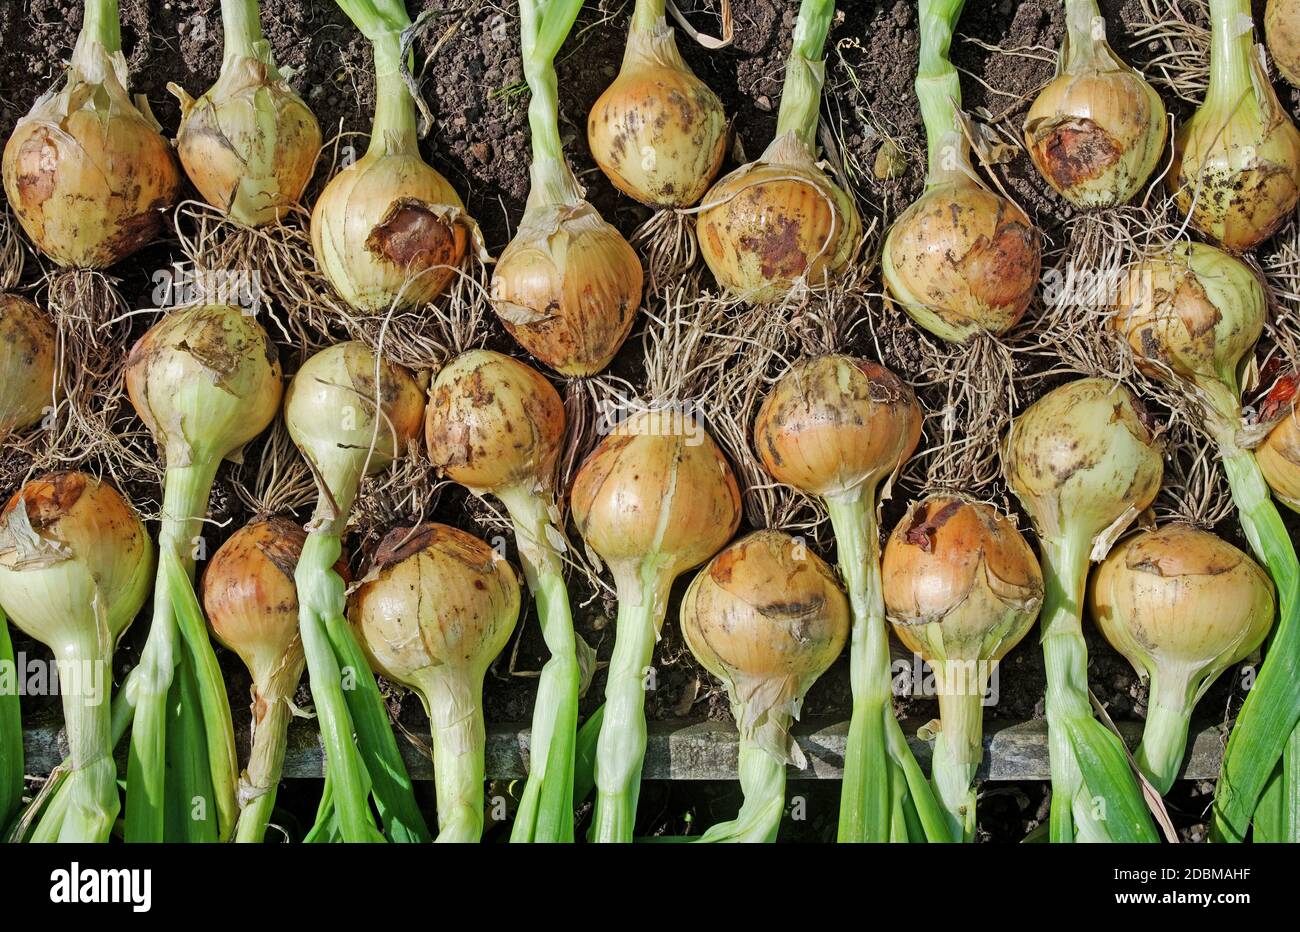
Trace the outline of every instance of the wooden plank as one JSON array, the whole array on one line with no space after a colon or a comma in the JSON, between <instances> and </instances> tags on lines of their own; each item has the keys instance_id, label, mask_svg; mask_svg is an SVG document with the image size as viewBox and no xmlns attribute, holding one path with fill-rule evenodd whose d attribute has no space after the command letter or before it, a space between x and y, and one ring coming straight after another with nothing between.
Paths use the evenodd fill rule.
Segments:
<instances>
[{"instance_id":1,"label":"wooden plank","mask_svg":"<svg viewBox=\"0 0 1300 932\"><path fill-rule=\"evenodd\" d=\"M728 722L652 722L649 727L644 779L685 781L736 779L738 734ZM1045 720L1013 723L991 720L985 726L985 754L978 778L993 781L1029 781L1050 779ZM789 769L791 779L839 779L842 772L847 723L805 723L796 727L795 736L809 763L806 770ZM485 763L489 778L512 779L526 775L530 732L526 726L492 725L488 729ZM323 775L323 749L313 724L296 721L290 729L284 769L285 778L315 779ZM62 759L65 747L56 715L53 721L38 722L24 732L28 774L44 775ZM1213 779L1217 776L1224 741L1217 726L1197 730L1189 740L1190 752L1183 779ZM413 779L432 780L432 767L426 755L408 741L398 739ZM930 745L914 736L921 721L904 721L902 726L921 764L929 769ZM1141 723L1125 722L1118 725L1132 747L1140 735ZM241 722L235 731L241 752L248 747L247 722ZM124 761L124 747L118 753Z\"/></svg>"}]
</instances>

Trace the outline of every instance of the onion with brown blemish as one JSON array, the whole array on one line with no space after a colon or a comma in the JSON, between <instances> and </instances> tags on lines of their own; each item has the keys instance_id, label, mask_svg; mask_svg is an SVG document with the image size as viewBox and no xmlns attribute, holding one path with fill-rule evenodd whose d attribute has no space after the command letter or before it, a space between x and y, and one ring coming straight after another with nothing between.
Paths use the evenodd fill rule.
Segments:
<instances>
[{"instance_id":1,"label":"onion with brown blemish","mask_svg":"<svg viewBox=\"0 0 1300 932\"><path fill-rule=\"evenodd\" d=\"M15 431L20 431L39 423L54 403L54 389L57 336L53 323L34 303L16 294L0 293L0 441Z\"/></svg>"},{"instance_id":2,"label":"onion with brown blemish","mask_svg":"<svg viewBox=\"0 0 1300 932\"><path fill-rule=\"evenodd\" d=\"M1088 607L1094 620L1112 646L1126 658L1149 686L1146 719L1141 743L1135 755L1138 766L1159 792L1167 792L1182 767L1191 715L1197 702L1225 670L1258 649L1272 626L1276 608L1272 584L1264 570L1247 555L1216 536L1184 524L1170 524L1153 531L1143 531L1119 543L1091 576Z\"/></svg>"},{"instance_id":3,"label":"onion with brown blemish","mask_svg":"<svg viewBox=\"0 0 1300 932\"><path fill-rule=\"evenodd\" d=\"M954 837L972 841L976 828L974 778L983 754L982 723L984 695L994 666L1031 630L1043 601L1044 583L1037 559L1013 522L985 503L941 492L913 504L888 539L882 559L883 595L889 623L903 644L924 659L935 673L940 711L938 727L928 726L935 738L931 779L952 823Z\"/></svg>"},{"instance_id":4,"label":"onion with brown blemish","mask_svg":"<svg viewBox=\"0 0 1300 932\"><path fill-rule=\"evenodd\" d=\"M737 818L708 828L700 838L701 842L775 842L784 808L787 763L802 768L808 763L789 732L810 687L840 655L849 634L849 605L832 569L800 540L773 529L749 534L720 552L697 574L683 598L680 613L682 633L695 659L724 684L739 731L739 774L744 800Z\"/></svg>"}]
</instances>

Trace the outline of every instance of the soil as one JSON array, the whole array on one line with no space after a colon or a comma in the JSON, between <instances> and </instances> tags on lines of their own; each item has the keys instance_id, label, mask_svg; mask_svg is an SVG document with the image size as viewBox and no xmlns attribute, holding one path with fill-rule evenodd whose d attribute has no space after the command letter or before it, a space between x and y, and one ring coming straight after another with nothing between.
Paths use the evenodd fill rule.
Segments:
<instances>
[{"instance_id":1,"label":"soil","mask_svg":"<svg viewBox=\"0 0 1300 932\"><path fill-rule=\"evenodd\" d=\"M414 46L424 92L438 127L424 140L423 155L459 189L495 255L509 239L527 194L529 154L524 87L518 51L518 17L511 5L477 0L423 1L432 18ZM826 114L833 122L843 170L856 186L865 215L888 218L912 200L923 187L925 141L912 85L918 45L915 2L907 0L844 0L828 43ZM366 134L374 102L369 46L340 10L329 0L261 0L263 25L280 65L293 71L291 82L315 112L326 134ZM1064 24L1059 0L998 1L969 5L953 47L967 110L988 117L1017 116L1051 75ZM736 153L758 154L772 136L797 0L743 0L734 4L735 42L723 51L708 52L681 35L678 42L691 67L720 95L734 122ZM219 0L121 0L125 43L136 92L146 96L169 137L176 129L180 111L165 85L174 81L195 95L215 81L222 57ZM585 145L585 113L618 71L630 1L590 0L582 12L558 63L562 133L570 161L596 207L627 235L646 219L648 211L616 192L596 168ZM59 75L81 24L80 4L66 0L0 0L0 134L7 138L15 122ZM695 663L671 620L659 645L657 687L648 697L651 718L728 717L730 712L718 684ZM519 638L488 675L485 712L493 722L526 722L544 650L532 616L522 619ZM689 784L648 788L643 796L647 832L675 832L735 813L737 788ZM1129 666L1089 625L1090 685L1116 720L1142 716L1145 691ZM1029 637L1003 661L996 717L1016 720L1042 716L1043 664L1036 638ZM1045 816L1044 784L987 786L980 830L994 840L1018 840ZM1053 243L1071 213L1020 152L996 174ZM151 307L152 274L170 263L176 244L164 240L113 270L131 307ZM851 707L846 664L843 660L812 688L805 706L806 719L844 719ZM1113 46L1140 68L1156 50L1126 41L1140 15L1139 0L1102 0ZM581 632L606 660L612 644L612 606L574 583ZM833 836L834 786L805 785L812 800L827 799L805 823L790 823L790 837L808 840ZM1197 837L1208 788L1181 783L1171 800L1176 822L1187 837ZM884 341L884 363L906 378L916 374L917 354L906 332ZM1236 677L1225 676L1200 707L1215 720L1241 703ZM871 172L878 149L886 138L902 151L907 169L890 181ZM432 517L472 529L462 493L444 491ZM248 680L236 660L221 650L235 707L242 709ZM246 519L233 495L219 492L213 517L233 529ZM416 698L395 696L403 724L416 734L425 726ZM938 713L929 700L900 701L900 713L923 722ZM903 487L886 506L882 525L892 527L915 490ZM146 631L134 629L118 659L123 671L133 663ZM156 510L157 488L144 483L130 492L145 513ZM717 32L717 19L702 0L689 17L705 32ZM1300 116L1300 92L1279 83L1278 92L1294 116ZM586 713L599 702L603 675L599 673L583 704ZM636 338L625 346L619 365L635 373ZM1166 105L1180 119L1191 107L1164 94ZM849 349L875 356L865 337ZM309 819L314 799L303 798L300 815ZM1026 386L1025 403L1047 385ZM30 261L27 285L36 284L36 263ZM1231 524L1219 530L1240 541L1240 532ZM19 636L18 649L39 650ZM308 198L326 179L323 167Z\"/></svg>"}]
</instances>

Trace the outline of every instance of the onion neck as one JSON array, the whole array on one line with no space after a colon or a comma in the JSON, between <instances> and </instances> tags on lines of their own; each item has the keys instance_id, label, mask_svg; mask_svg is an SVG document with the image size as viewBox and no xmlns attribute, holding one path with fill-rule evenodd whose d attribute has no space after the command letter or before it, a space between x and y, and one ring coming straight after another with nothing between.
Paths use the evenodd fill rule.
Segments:
<instances>
[{"instance_id":1,"label":"onion neck","mask_svg":"<svg viewBox=\"0 0 1300 932\"><path fill-rule=\"evenodd\" d=\"M983 695L964 690L959 692L940 691L939 699L941 726L935 740L932 767L932 778L938 797L949 817L949 827L954 838L969 841L974 840L976 803L973 781L983 753L982 741ZM941 670L940 675L946 677L947 673Z\"/></svg>"},{"instance_id":2,"label":"onion neck","mask_svg":"<svg viewBox=\"0 0 1300 932\"><path fill-rule=\"evenodd\" d=\"M252 743L248 765L240 781L239 794L241 808L235 832L235 841L241 843L261 843L273 809L284 760L287 730L292 714L289 696L279 695L265 688L254 687L254 715L252 729Z\"/></svg>"},{"instance_id":3,"label":"onion neck","mask_svg":"<svg viewBox=\"0 0 1300 932\"><path fill-rule=\"evenodd\" d=\"M666 7L665 0L635 0L634 10L629 25L629 33L638 32L658 33L664 28Z\"/></svg>"},{"instance_id":4,"label":"onion neck","mask_svg":"<svg viewBox=\"0 0 1300 932\"><path fill-rule=\"evenodd\" d=\"M414 102L402 74L401 31L395 29L378 31L371 35L375 68L375 111L367 157L377 158L389 155L413 155L419 158L417 125Z\"/></svg>"},{"instance_id":5,"label":"onion neck","mask_svg":"<svg viewBox=\"0 0 1300 932\"><path fill-rule=\"evenodd\" d=\"M224 37L224 60L223 65L239 58L255 58L263 61L268 56L264 50L266 46L261 28L258 8L255 0L221 0L221 12Z\"/></svg>"},{"instance_id":6,"label":"onion neck","mask_svg":"<svg viewBox=\"0 0 1300 932\"><path fill-rule=\"evenodd\" d=\"M101 644L97 622L93 616L78 620L76 637L65 637L56 655L63 690L62 705L71 767L68 778L69 805L59 832L59 841L100 843L108 841L119 807L116 766L112 753L111 702L108 694L111 672L106 650L111 651L111 645ZM75 688L70 691L66 687L70 682Z\"/></svg>"},{"instance_id":7,"label":"onion neck","mask_svg":"<svg viewBox=\"0 0 1300 932\"><path fill-rule=\"evenodd\" d=\"M1254 34L1250 0L1209 0L1211 31L1210 76L1204 107L1224 108L1229 113L1235 109L1247 95L1253 93L1251 57L1254 53Z\"/></svg>"},{"instance_id":8,"label":"onion neck","mask_svg":"<svg viewBox=\"0 0 1300 932\"><path fill-rule=\"evenodd\" d=\"M1192 693L1184 677L1180 678L1172 675L1160 676L1160 671L1153 671L1151 675L1148 710L1140 744L1134 756L1141 771L1161 795L1168 792L1182 766L1185 753L1190 720L1194 705Z\"/></svg>"},{"instance_id":9,"label":"onion neck","mask_svg":"<svg viewBox=\"0 0 1300 932\"><path fill-rule=\"evenodd\" d=\"M919 18L921 38L920 45L920 61L915 85L927 138L928 166L926 182L927 189L940 184L966 180L970 169L969 145L962 130L960 116L961 92L958 74L948 57L955 26L964 5L964 0L921 0Z\"/></svg>"},{"instance_id":10,"label":"onion neck","mask_svg":"<svg viewBox=\"0 0 1300 932\"><path fill-rule=\"evenodd\" d=\"M775 135L777 139L792 132L812 153L816 151L820 104L825 75L824 44L835 14L835 0L802 0L794 29L792 50L787 61Z\"/></svg>"},{"instance_id":11,"label":"onion neck","mask_svg":"<svg viewBox=\"0 0 1300 932\"><path fill-rule=\"evenodd\" d=\"M1062 70L1069 73L1078 73L1096 68L1098 53L1106 44L1104 29L1100 36L1094 35L1094 23L1102 17L1096 0L1065 0L1066 36L1061 55Z\"/></svg>"},{"instance_id":12,"label":"onion neck","mask_svg":"<svg viewBox=\"0 0 1300 932\"><path fill-rule=\"evenodd\" d=\"M532 153L530 172L531 185L524 214L550 207L576 205L582 201L582 192L565 159L558 124L559 117L558 82L553 62L581 6L581 0L556 0L548 5L536 0L519 0L522 61L525 78L530 91L528 114Z\"/></svg>"},{"instance_id":13,"label":"onion neck","mask_svg":"<svg viewBox=\"0 0 1300 932\"><path fill-rule=\"evenodd\" d=\"M97 45L110 54L121 52L121 33L119 12L117 0L85 0L83 7L83 24L77 40L72 59L73 66L80 68L83 56L90 53L90 47Z\"/></svg>"},{"instance_id":14,"label":"onion neck","mask_svg":"<svg viewBox=\"0 0 1300 932\"><path fill-rule=\"evenodd\" d=\"M742 735L738 749L738 768L743 802L736 820L715 825L706 830L697 841L701 843L771 843L776 841L785 804L786 764L756 742ZM770 713L778 727L788 730L790 723L790 714L774 711Z\"/></svg>"}]
</instances>

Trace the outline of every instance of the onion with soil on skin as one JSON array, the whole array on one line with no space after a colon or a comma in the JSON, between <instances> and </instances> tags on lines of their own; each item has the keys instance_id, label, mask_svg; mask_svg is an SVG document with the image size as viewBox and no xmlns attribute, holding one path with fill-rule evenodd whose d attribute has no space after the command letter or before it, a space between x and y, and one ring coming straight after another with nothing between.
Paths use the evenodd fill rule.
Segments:
<instances>
[{"instance_id":1,"label":"onion with soil on skin","mask_svg":"<svg viewBox=\"0 0 1300 932\"><path fill-rule=\"evenodd\" d=\"M450 182L423 160L419 150L414 101L402 75L401 36L412 25L400 0L382 3L382 9L364 0L340 0L340 5L372 44L376 76L376 105L369 147L360 159L338 172L321 193L311 214L312 245L321 270L348 304L362 313L387 312L393 307L410 308L435 300L457 273L469 247L477 246L478 232Z\"/></svg>"},{"instance_id":2,"label":"onion with soil on skin","mask_svg":"<svg viewBox=\"0 0 1300 932\"><path fill-rule=\"evenodd\" d=\"M889 622L902 644L926 660L936 676L940 713L939 728L929 727L935 739L932 772L934 787L951 820L954 838L972 842L976 825L974 777L983 755L982 722L985 692L994 666L1030 631L1043 602L1044 583L1036 557L1012 521L989 505L956 495L935 494L913 504L890 536L882 558L883 597Z\"/></svg>"},{"instance_id":3,"label":"onion with soil on skin","mask_svg":"<svg viewBox=\"0 0 1300 932\"><path fill-rule=\"evenodd\" d=\"M263 38L256 0L221 0L224 43L222 67L216 84L196 100L174 83L167 87L179 100L182 114L176 144L182 166L205 200L245 227L257 227L282 220L296 205L311 178L321 144L321 130L313 114L276 66L269 43Z\"/></svg>"},{"instance_id":4,"label":"onion with soil on skin","mask_svg":"<svg viewBox=\"0 0 1300 932\"><path fill-rule=\"evenodd\" d=\"M802 542L778 530L754 532L727 547L696 575L682 600L679 619L686 644L698 662L724 683L740 735L739 772L744 800L737 819L711 826L697 839L701 842L775 842L785 807L786 764L804 768L808 762L788 732L809 688L841 654L849 632L849 604L831 568Z\"/></svg>"},{"instance_id":5,"label":"onion with soil on skin","mask_svg":"<svg viewBox=\"0 0 1300 932\"><path fill-rule=\"evenodd\" d=\"M1056 77L1036 97L1025 118L1024 132L1026 147L1040 173L1054 189L1078 208L1109 207L1125 203L1137 194L1159 163L1167 135L1166 112L1157 91L1136 71L1120 60L1106 40L1105 25L1094 0L1065 0L1067 32L1059 53Z\"/></svg>"},{"instance_id":6,"label":"onion with soil on skin","mask_svg":"<svg viewBox=\"0 0 1300 932\"><path fill-rule=\"evenodd\" d=\"M856 254L862 234L861 219L850 195L832 181L815 157L820 103L824 80L824 44L836 10L833 0L803 0L795 26L793 45L786 67L775 137L758 159L724 176L707 192L699 209L697 231L701 253L719 285L736 296L755 304L773 304L786 300L797 285L822 286L846 268Z\"/></svg>"},{"instance_id":7,"label":"onion with soil on skin","mask_svg":"<svg viewBox=\"0 0 1300 932\"><path fill-rule=\"evenodd\" d=\"M492 547L472 535L444 525L431 523L414 528L395 528L384 538L375 556L374 565L350 599L350 619L374 669L417 692L430 720L440 842L466 843L479 841L483 830L485 733L482 704L483 682L487 668L507 644L515 626L520 606L519 586L513 569Z\"/></svg>"},{"instance_id":8,"label":"onion with soil on skin","mask_svg":"<svg viewBox=\"0 0 1300 932\"><path fill-rule=\"evenodd\" d=\"M1300 133L1283 108L1256 52L1249 0L1210 0L1212 39L1209 84L1203 104L1180 128L1174 140L1174 159L1168 182L1180 208L1199 231L1233 253L1247 252L1272 235L1293 213L1300 198Z\"/></svg>"},{"instance_id":9,"label":"onion with soil on skin","mask_svg":"<svg viewBox=\"0 0 1300 932\"><path fill-rule=\"evenodd\" d=\"M1267 0L1264 21L1267 44L1275 64L1284 77L1293 85L1300 86L1300 0Z\"/></svg>"},{"instance_id":10,"label":"onion with soil on skin","mask_svg":"<svg viewBox=\"0 0 1300 932\"><path fill-rule=\"evenodd\" d=\"M1161 794L1168 791L1183 764L1190 717L1196 704L1224 670L1249 656L1260 646L1273 623L1276 605L1269 576L1248 556L1216 536L1184 524L1170 524L1153 531L1144 531L1120 542L1092 574L1089 587L1089 613L1111 645L1125 657L1150 688L1142 740L1134 756L1143 773Z\"/></svg>"},{"instance_id":11,"label":"onion with soil on skin","mask_svg":"<svg viewBox=\"0 0 1300 932\"><path fill-rule=\"evenodd\" d=\"M35 304L20 296L8 293L0 293L0 441L13 432L24 430L40 422L54 403L55 364L57 349L57 336L53 323Z\"/></svg>"},{"instance_id":12,"label":"onion with soil on skin","mask_svg":"<svg viewBox=\"0 0 1300 932\"><path fill-rule=\"evenodd\" d=\"M960 108L961 92L956 70L948 59L948 49L964 0L922 0L920 9L922 44L920 64L915 84L926 131L929 158L925 193L898 217L888 231L882 252L882 273L890 295L924 330L946 341L963 344L982 334L1003 335L1021 319L1037 288L1041 263L1040 234L1026 214L1010 201L986 187L974 172Z\"/></svg>"},{"instance_id":13,"label":"onion with soil on skin","mask_svg":"<svg viewBox=\"0 0 1300 932\"><path fill-rule=\"evenodd\" d=\"M143 97L130 98L116 0L87 0L82 27L62 88L45 93L16 125L4 149L2 169L5 193L21 226L41 252L62 268L106 269L154 240L162 229L165 213L172 205L180 187L180 174L170 148Z\"/></svg>"},{"instance_id":14,"label":"onion with soil on skin","mask_svg":"<svg viewBox=\"0 0 1300 932\"><path fill-rule=\"evenodd\" d=\"M674 30L666 23L664 0L637 0L629 26L626 46L618 75L592 106L587 123L588 144L595 162L618 189L645 205L660 208L684 208L698 203L721 167L726 152L727 122L722 103L714 92L694 74L678 52Z\"/></svg>"}]
</instances>

